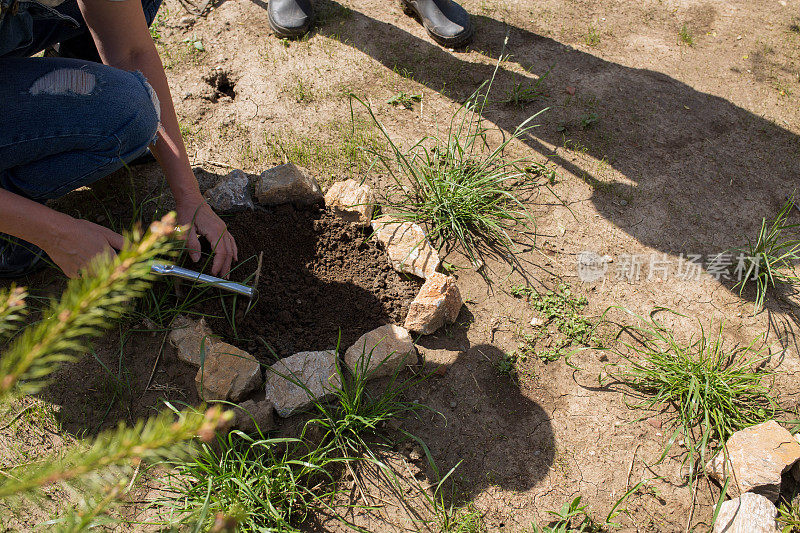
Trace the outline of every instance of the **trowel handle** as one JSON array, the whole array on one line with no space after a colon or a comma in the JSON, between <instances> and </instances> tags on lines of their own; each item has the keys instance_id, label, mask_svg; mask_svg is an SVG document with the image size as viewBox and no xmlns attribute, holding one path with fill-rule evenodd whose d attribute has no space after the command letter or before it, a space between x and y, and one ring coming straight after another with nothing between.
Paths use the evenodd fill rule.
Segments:
<instances>
[{"instance_id":1,"label":"trowel handle","mask_svg":"<svg viewBox=\"0 0 800 533\"><path fill-rule=\"evenodd\" d=\"M256 293L254 289L245 285L190 270L182 267L155 262L151 266L151 272L157 275L168 276L173 276L195 282L207 283L228 291L234 292L249 297L247 298L253 299Z\"/></svg>"}]
</instances>

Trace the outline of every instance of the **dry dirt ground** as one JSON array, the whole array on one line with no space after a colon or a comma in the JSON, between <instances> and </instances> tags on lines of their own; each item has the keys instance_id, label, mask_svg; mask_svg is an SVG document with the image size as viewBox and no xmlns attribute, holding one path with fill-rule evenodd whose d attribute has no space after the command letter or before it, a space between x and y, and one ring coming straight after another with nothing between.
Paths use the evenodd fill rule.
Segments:
<instances>
[{"instance_id":1,"label":"dry dirt ground","mask_svg":"<svg viewBox=\"0 0 800 533\"><path fill-rule=\"evenodd\" d=\"M783 406L794 410L800 390L793 378L800 368L796 337L800 308L795 297L768 298L765 311L753 317L752 294L737 295L730 282L703 272L699 279L680 279L676 272L681 256L717 254L757 234L762 217L773 215L800 181L800 124L798 74L800 54L800 2L793 0L704 1L684 0L465 0L476 26L475 43L466 51L443 50L392 0L317 0L318 23L307 39L279 41L269 30L264 1L226 0L189 23L179 2L169 0L154 32L163 57L192 162L213 177L236 167L252 173L289 160L304 165L324 184L354 176L384 188L387 178L371 168L357 147L382 145L360 106L350 107L349 92L368 100L393 138L406 148L424 136L443 132L458 104L491 76L507 36L506 58L499 67L485 117L506 133L538 110L540 127L511 149L514 154L547 164L557 173L553 184L529 199L536 218L535 245L521 248L514 264L490 258L481 276L456 252L444 258L455 266L466 304L458 324L422 341L426 358L447 368L414 390L417 399L436 411L404 426L425 441L442 472L456 465L457 502L481 511L488 531L522 531L579 494L601 518L627 489L643 479L653 480L628 500L622 531L708 531L718 489L701 479L693 502L678 448L662 463L654 466L671 432L659 416L629 409L619 388L597 386L606 362L596 349L579 352L571 363L528 361L516 382L497 372L497 361L514 350L536 312L508 292L522 282L541 290L564 282L589 300L588 314L598 315L614 304L645 315L658 305L674 309L689 317L673 322L677 332L688 335L698 324L723 321L733 343L765 334L780 374L773 389ZM0 432L5 465L23 462L35 449L59 447L76 435L149 413L161 398L196 402L191 373L174 366L156 372L150 388L145 390L162 335L127 333L123 351L115 338L98 346L99 359L118 366L129 383L123 389L109 379L95 358L67 371L43 398L58 410L49 431L15 425ZM131 190L167 208L170 201L157 199L164 185L156 168L135 171L134 184L114 185L66 200L64 208L106 222L124 213ZM388 508L351 517L375 532L418 529L404 511ZM603 279L584 283L577 275L577 253L588 250L614 259ZM390 105L386 101L399 92L423 95L411 111ZM507 102L518 88L538 88L540 96L530 103ZM92 199L98 198L121 211L103 212ZM342 529L336 522L320 519L319 530ZM627 267L640 262L638 275Z\"/></svg>"}]
</instances>

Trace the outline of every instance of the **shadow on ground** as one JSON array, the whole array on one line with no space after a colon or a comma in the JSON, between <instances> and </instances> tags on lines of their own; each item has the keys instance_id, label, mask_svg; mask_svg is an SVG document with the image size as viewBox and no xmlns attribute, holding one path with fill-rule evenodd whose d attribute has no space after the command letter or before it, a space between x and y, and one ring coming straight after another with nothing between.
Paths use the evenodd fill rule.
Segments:
<instances>
[{"instance_id":1,"label":"shadow on ground","mask_svg":"<svg viewBox=\"0 0 800 533\"><path fill-rule=\"evenodd\" d=\"M444 349L458 355L441 378L438 372L419 386L419 401L431 409L421 411L418 419L408 421L406 429L426 442L441 476L454 468L452 500L457 503L469 500L490 486L499 486L506 490L525 491L533 487L545 477L555 459L556 447L550 414L538 403L522 394L518 384L512 379L497 372L496 364L505 354L499 347L489 344L469 345L464 330L460 329L451 337L440 335L421 340L422 349L428 352ZM429 471L430 482L437 482L435 474Z\"/></svg>"},{"instance_id":2,"label":"shadow on ground","mask_svg":"<svg viewBox=\"0 0 800 533\"><path fill-rule=\"evenodd\" d=\"M473 16L477 34L471 49L483 51L487 63L475 63L470 58L443 49L435 44L329 0L317 1L321 20L317 33L351 46L393 70L460 104L483 82L491 78L506 35L509 41L504 53L532 75L521 75L501 64L492 89L494 101L504 100L515 86L532 87L537 77L547 74L542 97L526 105L492 103L484 116L508 133L529 116L549 107L526 142L532 149L560 165L593 187L590 200L603 217L644 245L671 255L700 254L706 258L740 245L757 234L762 217L773 217L797 184L800 171L800 140L795 134L720 97L698 91L683 82L652 70L632 68L610 62L515 26L483 16ZM595 168L584 168L561 156L570 151L587 155L597 161ZM607 174L608 167L621 173L629 182L622 182ZM566 87L576 88L574 96L565 91ZM594 117L587 126L585 117Z\"/></svg>"}]
</instances>

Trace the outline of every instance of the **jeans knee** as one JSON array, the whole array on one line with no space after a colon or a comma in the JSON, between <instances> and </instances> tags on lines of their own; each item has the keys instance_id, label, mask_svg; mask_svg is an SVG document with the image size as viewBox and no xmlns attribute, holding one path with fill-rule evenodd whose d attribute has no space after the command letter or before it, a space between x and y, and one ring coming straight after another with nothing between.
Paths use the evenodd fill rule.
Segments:
<instances>
[{"instance_id":1,"label":"jeans knee","mask_svg":"<svg viewBox=\"0 0 800 533\"><path fill-rule=\"evenodd\" d=\"M126 77L129 78L124 91L119 96L119 100L126 108L121 116L126 117L116 135L120 144L120 155L126 162L144 152L149 145L155 142L160 124L161 107L157 94L141 73L137 72L126 72Z\"/></svg>"}]
</instances>

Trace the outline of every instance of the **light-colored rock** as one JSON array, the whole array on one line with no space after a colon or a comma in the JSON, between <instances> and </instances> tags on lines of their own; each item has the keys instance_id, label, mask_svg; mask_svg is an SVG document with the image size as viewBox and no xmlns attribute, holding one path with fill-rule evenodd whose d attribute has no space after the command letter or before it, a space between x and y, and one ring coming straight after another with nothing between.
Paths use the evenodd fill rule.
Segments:
<instances>
[{"instance_id":1,"label":"light-colored rock","mask_svg":"<svg viewBox=\"0 0 800 533\"><path fill-rule=\"evenodd\" d=\"M274 407L269 400L256 401L252 400L247 400L234 409L233 429L234 428L248 434L256 434L259 430L262 434L274 428Z\"/></svg>"},{"instance_id":2,"label":"light-colored rock","mask_svg":"<svg viewBox=\"0 0 800 533\"><path fill-rule=\"evenodd\" d=\"M206 324L204 319L194 320L185 316L176 316L172 323L169 335L169 341L177 350L177 355L180 360L200 367L203 357L208 354L212 345L219 341L212 336L211 331Z\"/></svg>"},{"instance_id":3,"label":"light-colored rock","mask_svg":"<svg viewBox=\"0 0 800 533\"><path fill-rule=\"evenodd\" d=\"M330 351L319 351L301 352L281 360L267 369L266 384L266 398L272 402L279 416L287 417L312 405L314 398L318 401L323 401L331 396L335 390L341 386L336 352Z\"/></svg>"},{"instance_id":4,"label":"light-colored rock","mask_svg":"<svg viewBox=\"0 0 800 533\"><path fill-rule=\"evenodd\" d=\"M223 178L216 186L206 191L204 196L209 205L218 213L232 213L254 209L254 204L251 196L249 179L243 171L236 169Z\"/></svg>"},{"instance_id":5,"label":"light-colored rock","mask_svg":"<svg viewBox=\"0 0 800 533\"><path fill-rule=\"evenodd\" d=\"M425 279L439 267L440 261L437 251L431 245L421 227L415 223L407 222L397 222L386 216L383 216L372 221L371 225L379 242L385 246L391 266L399 272L411 274Z\"/></svg>"},{"instance_id":6,"label":"light-colored rock","mask_svg":"<svg viewBox=\"0 0 800 533\"><path fill-rule=\"evenodd\" d=\"M371 188L365 184L360 185L354 178L334 183L325 194L325 204L332 209L337 216L349 222L365 225L370 224L375 205L375 196Z\"/></svg>"},{"instance_id":7,"label":"light-colored rock","mask_svg":"<svg viewBox=\"0 0 800 533\"><path fill-rule=\"evenodd\" d=\"M773 420L735 432L727 441L728 460L726 461L722 449L706 466L706 470L709 475L722 483L727 476L732 476L729 486L729 494L735 496L748 492L760 494L775 502L779 496L782 474L791 468L800 458L800 445L787 430Z\"/></svg>"},{"instance_id":8,"label":"light-colored rock","mask_svg":"<svg viewBox=\"0 0 800 533\"><path fill-rule=\"evenodd\" d=\"M229 344L223 342L219 342L212 345L205 359L204 363L198 370L195 380L197 389L200 396L204 401L218 400L241 401L261 384L261 374L260 365L252 355Z\"/></svg>"},{"instance_id":9,"label":"light-colored rock","mask_svg":"<svg viewBox=\"0 0 800 533\"><path fill-rule=\"evenodd\" d=\"M778 513L774 504L767 498L761 495L753 493L744 493L741 497L723 502L713 529L713 533L779 533L780 529L776 520Z\"/></svg>"},{"instance_id":10,"label":"light-colored rock","mask_svg":"<svg viewBox=\"0 0 800 533\"><path fill-rule=\"evenodd\" d=\"M302 205L308 205L325 202L320 186L314 178L309 176L290 162L265 171L260 175L256 184L255 192L258 202L264 205L276 205L290 203Z\"/></svg>"},{"instance_id":11,"label":"light-colored rock","mask_svg":"<svg viewBox=\"0 0 800 533\"><path fill-rule=\"evenodd\" d=\"M354 374L366 374L370 378L374 378L392 375L401 368L417 361L417 352L410 334L406 329L396 325L388 324L377 328L361 336L345 353L345 363Z\"/></svg>"},{"instance_id":12,"label":"light-colored rock","mask_svg":"<svg viewBox=\"0 0 800 533\"><path fill-rule=\"evenodd\" d=\"M428 277L410 306L404 325L407 330L425 334L432 334L446 323L450 324L454 323L460 311L463 302L454 278L434 271Z\"/></svg>"}]
</instances>

